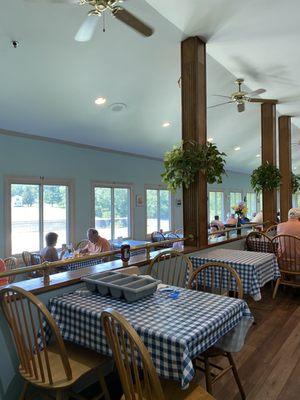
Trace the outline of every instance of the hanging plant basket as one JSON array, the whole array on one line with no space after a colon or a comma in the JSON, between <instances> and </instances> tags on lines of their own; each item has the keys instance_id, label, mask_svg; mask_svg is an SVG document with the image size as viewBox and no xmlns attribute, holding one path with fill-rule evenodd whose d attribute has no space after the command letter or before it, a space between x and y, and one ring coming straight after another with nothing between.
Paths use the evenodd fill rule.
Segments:
<instances>
[{"instance_id":1,"label":"hanging plant basket","mask_svg":"<svg viewBox=\"0 0 300 400\"><path fill-rule=\"evenodd\" d=\"M200 171L205 174L207 182L211 184L216 183L222 183L222 175L225 174L225 158L226 154L219 151L216 145L212 143L208 143L204 145L200 145L194 141L185 141L180 145L175 147L170 151L165 154L164 161L164 166L165 170L162 175L163 181L169 189L174 190L181 187L189 188L190 184L194 182L197 175Z\"/></svg>"},{"instance_id":2,"label":"hanging plant basket","mask_svg":"<svg viewBox=\"0 0 300 400\"><path fill-rule=\"evenodd\" d=\"M280 171L276 166L272 165L267 162L263 164L252 172L251 177L251 185L254 191L258 193L264 190L271 191L280 187L281 177Z\"/></svg>"},{"instance_id":3,"label":"hanging plant basket","mask_svg":"<svg viewBox=\"0 0 300 400\"><path fill-rule=\"evenodd\" d=\"M292 172L291 174L292 186L292 193L294 194L298 192L300 188L300 177L296 175Z\"/></svg>"}]
</instances>

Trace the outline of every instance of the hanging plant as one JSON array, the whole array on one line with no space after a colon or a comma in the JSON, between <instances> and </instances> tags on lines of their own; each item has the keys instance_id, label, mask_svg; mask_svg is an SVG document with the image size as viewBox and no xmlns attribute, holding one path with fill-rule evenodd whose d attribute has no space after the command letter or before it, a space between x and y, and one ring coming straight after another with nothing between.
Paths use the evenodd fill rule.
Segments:
<instances>
[{"instance_id":1,"label":"hanging plant","mask_svg":"<svg viewBox=\"0 0 300 400\"><path fill-rule=\"evenodd\" d=\"M251 177L251 185L255 192L258 193L264 190L270 191L279 188L281 180L281 175L279 170L277 167L266 162L252 172Z\"/></svg>"},{"instance_id":2,"label":"hanging plant","mask_svg":"<svg viewBox=\"0 0 300 400\"><path fill-rule=\"evenodd\" d=\"M294 194L298 192L300 188L300 177L296 175L292 172L291 174L292 186L292 193Z\"/></svg>"},{"instance_id":3,"label":"hanging plant","mask_svg":"<svg viewBox=\"0 0 300 400\"><path fill-rule=\"evenodd\" d=\"M164 159L165 172L161 175L164 183L166 183L169 189L174 190L183 186L188 189L192 182L194 182L198 172L200 171L205 174L207 182L211 184L216 183L222 183L222 175L225 174L225 158L226 154L219 151L216 145L212 143L201 145L194 141L186 141L179 145L174 147L171 151L166 152Z\"/></svg>"}]
</instances>

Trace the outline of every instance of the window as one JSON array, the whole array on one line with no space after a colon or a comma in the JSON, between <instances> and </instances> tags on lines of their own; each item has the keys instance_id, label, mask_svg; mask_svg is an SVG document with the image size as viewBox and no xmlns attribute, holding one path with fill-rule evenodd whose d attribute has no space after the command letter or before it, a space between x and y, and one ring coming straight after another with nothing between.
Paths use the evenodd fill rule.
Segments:
<instances>
[{"instance_id":1,"label":"window","mask_svg":"<svg viewBox=\"0 0 300 400\"><path fill-rule=\"evenodd\" d=\"M293 207L298 208L300 208L300 193L297 193L293 195L292 198L293 202L292 200Z\"/></svg>"},{"instance_id":2,"label":"window","mask_svg":"<svg viewBox=\"0 0 300 400\"><path fill-rule=\"evenodd\" d=\"M242 193L238 192L230 192L230 213L232 213L232 207L236 205L240 202L242 201Z\"/></svg>"},{"instance_id":3,"label":"window","mask_svg":"<svg viewBox=\"0 0 300 400\"><path fill-rule=\"evenodd\" d=\"M151 234L152 232L161 230L166 231L171 230L171 195L169 190L161 189L147 189L146 192L147 221L147 234Z\"/></svg>"},{"instance_id":4,"label":"window","mask_svg":"<svg viewBox=\"0 0 300 400\"><path fill-rule=\"evenodd\" d=\"M253 214L257 212L257 197L256 193L250 192L248 192L247 195L246 199L247 201L248 212L247 215L250 220L253 216Z\"/></svg>"},{"instance_id":5,"label":"window","mask_svg":"<svg viewBox=\"0 0 300 400\"><path fill-rule=\"evenodd\" d=\"M224 196L223 192L212 191L210 192L209 193L209 221L215 220L214 219L217 214L218 215L220 220L224 220Z\"/></svg>"},{"instance_id":6,"label":"window","mask_svg":"<svg viewBox=\"0 0 300 400\"><path fill-rule=\"evenodd\" d=\"M8 179L9 194L10 198L9 205L10 209L8 213L9 218L10 236L8 254L18 254L25 250L30 251L40 251L45 245L45 234L51 231L58 233L58 239L57 246L60 247L64 243L68 243L70 239L69 202L69 184L57 184L43 180L35 179L30 180L18 179Z\"/></svg>"},{"instance_id":7,"label":"window","mask_svg":"<svg viewBox=\"0 0 300 400\"><path fill-rule=\"evenodd\" d=\"M108 240L115 239L120 237L125 238L129 238L131 235L131 189L130 187L114 186L94 185L94 215L95 227L98 231L100 235Z\"/></svg>"}]
</instances>

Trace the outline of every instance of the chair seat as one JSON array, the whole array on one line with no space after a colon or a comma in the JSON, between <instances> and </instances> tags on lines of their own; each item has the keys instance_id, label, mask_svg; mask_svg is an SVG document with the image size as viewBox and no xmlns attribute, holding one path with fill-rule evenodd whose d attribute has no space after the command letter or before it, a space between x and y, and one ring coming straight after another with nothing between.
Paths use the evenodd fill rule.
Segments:
<instances>
[{"instance_id":1,"label":"chair seat","mask_svg":"<svg viewBox=\"0 0 300 400\"><path fill-rule=\"evenodd\" d=\"M182 390L178 382L174 381L169 381L161 380L162 387L164 394L166 400L214 400L214 397L209 394L205 389L195 382L191 382L189 386L186 390Z\"/></svg>"},{"instance_id":2,"label":"chair seat","mask_svg":"<svg viewBox=\"0 0 300 400\"><path fill-rule=\"evenodd\" d=\"M50 384L48 376L46 374L44 383L41 378L37 379L24 373L20 367L19 370L24 379L30 382L30 383L39 387L51 389L63 389L71 386L79 379L86 374L101 367L108 362L110 362L110 359L90 350L80 346L66 342L65 344L72 373L72 379L68 380L65 373L59 352L56 346L48 346L47 349L49 361L52 368L52 376L53 384ZM43 351L41 354L41 359L45 372L47 368ZM38 359L35 354L35 360L37 366L38 364Z\"/></svg>"}]
</instances>

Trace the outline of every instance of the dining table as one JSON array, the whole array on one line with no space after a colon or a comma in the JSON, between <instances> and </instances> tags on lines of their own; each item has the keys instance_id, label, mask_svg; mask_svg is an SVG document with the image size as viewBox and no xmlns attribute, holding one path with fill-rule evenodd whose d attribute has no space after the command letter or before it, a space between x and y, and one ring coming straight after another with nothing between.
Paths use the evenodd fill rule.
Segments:
<instances>
[{"instance_id":1,"label":"dining table","mask_svg":"<svg viewBox=\"0 0 300 400\"><path fill-rule=\"evenodd\" d=\"M247 304L244 300L180 288L172 288L177 292L176 296L170 296L170 287L159 289L153 294L130 304L123 299L118 299L88 291L84 287L74 292L51 298L48 304L48 308L62 334L63 339L110 357L111 353L101 321L101 314L103 310L112 309L117 311L123 315L138 333L148 350L153 360L157 372L161 378L179 381L183 389L188 387L195 374L193 360L204 351L214 345L222 348L226 351L240 351L243 346L246 334L253 321L252 315ZM50 334L45 326L46 337Z\"/></svg>"},{"instance_id":2,"label":"dining table","mask_svg":"<svg viewBox=\"0 0 300 400\"><path fill-rule=\"evenodd\" d=\"M242 282L244 294L249 294L256 301L261 300L261 289L267 282L275 280L281 276L276 257L273 253L268 253L249 251L222 248L202 252L198 255L194 255L189 257L192 262L193 268L194 270L206 263L211 262L222 262L227 264L236 270ZM215 281L213 286L218 287L220 279L220 269L216 269L214 276ZM231 280L230 290L236 291L237 289L235 280ZM209 285L210 273L207 277L207 285ZM227 273L224 272L223 279L227 279ZM202 275L199 273L198 279L202 280ZM198 282L201 286L201 281Z\"/></svg>"}]
</instances>

